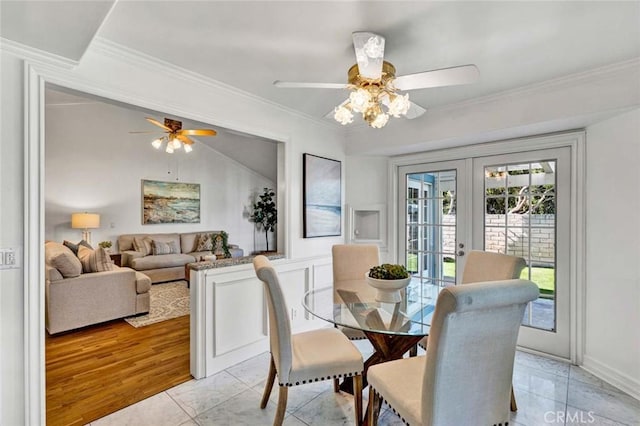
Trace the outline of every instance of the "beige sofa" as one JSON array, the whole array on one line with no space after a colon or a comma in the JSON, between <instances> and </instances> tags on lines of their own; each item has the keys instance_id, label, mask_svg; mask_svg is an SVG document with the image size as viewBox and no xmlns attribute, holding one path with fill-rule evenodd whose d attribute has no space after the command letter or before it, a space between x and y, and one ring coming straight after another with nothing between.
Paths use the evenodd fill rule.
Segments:
<instances>
[{"instance_id":1,"label":"beige sofa","mask_svg":"<svg viewBox=\"0 0 640 426\"><path fill-rule=\"evenodd\" d=\"M54 334L115 319L147 313L150 306L149 290L151 286L151 281L146 275L128 268L121 268L113 265L112 270L100 272L81 273L77 276L65 278L59 270L50 263L50 252L60 248L51 248L51 243L46 243L45 248L45 321L46 328L50 334Z\"/></svg>"},{"instance_id":2,"label":"beige sofa","mask_svg":"<svg viewBox=\"0 0 640 426\"><path fill-rule=\"evenodd\" d=\"M126 234L118 236L118 248L122 256L122 265L142 272L150 278L153 283L185 279L185 264L196 262L205 256L212 255L212 251L196 251L199 234L206 234L218 233L222 231L199 231L201 232L179 233L145 234ZM180 253L156 255L144 253L135 249L134 244L134 238L145 238L173 244L180 248ZM228 244L229 250L232 257L243 257L243 250L236 245Z\"/></svg>"}]
</instances>

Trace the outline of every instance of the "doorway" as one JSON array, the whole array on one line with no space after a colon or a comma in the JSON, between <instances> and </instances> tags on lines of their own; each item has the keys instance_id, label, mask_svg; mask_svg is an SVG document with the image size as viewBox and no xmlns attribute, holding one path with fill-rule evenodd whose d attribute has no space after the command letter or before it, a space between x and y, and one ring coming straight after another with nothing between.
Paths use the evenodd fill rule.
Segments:
<instances>
[{"instance_id":1,"label":"doorway","mask_svg":"<svg viewBox=\"0 0 640 426\"><path fill-rule=\"evenodd\" d=\"M524 258L527 265L520 277L537 283L541 293L539 299L528 304L522 323L518 343L522 347L567 359L572 357L571 340L572 296L571 242L572 216L571 148L563 147L497 155L465 157L457 160L428 162L398 167L398 258L412 274L411 294L434 299L443 287L460 283L466 252L473 249L516 255Z\"/></svg>"}]
</instances>

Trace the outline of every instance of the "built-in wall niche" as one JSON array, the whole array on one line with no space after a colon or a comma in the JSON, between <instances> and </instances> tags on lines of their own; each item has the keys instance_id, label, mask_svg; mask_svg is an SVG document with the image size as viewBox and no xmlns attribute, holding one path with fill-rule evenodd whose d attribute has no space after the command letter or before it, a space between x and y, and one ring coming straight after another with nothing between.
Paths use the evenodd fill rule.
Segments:
<instances>
[{"instance_id":1,"label":"built-in wall niche","mask_svg":"<svg viewBox=\"0 0 640 426\"><path fill-rule=\"evenodd\" d=\"M348 205L348 231L347 235L348 243L359 244L377 244L381 249L386 248L386 206L383 204L368 204L364 205Z\"/></svg>"}]
</instances>

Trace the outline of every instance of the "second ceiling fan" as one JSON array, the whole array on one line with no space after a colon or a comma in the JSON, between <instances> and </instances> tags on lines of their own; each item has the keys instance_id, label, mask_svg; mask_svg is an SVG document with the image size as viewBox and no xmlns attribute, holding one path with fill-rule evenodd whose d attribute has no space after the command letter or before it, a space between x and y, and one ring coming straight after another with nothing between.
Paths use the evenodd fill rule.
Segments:
<instances>
[{"instance_id":1,"label":"second ceiling fan","mask_svg":"<svg viewBox=\"0 0 640 426\"><path fill-rule=\"evenodd\" d=\"M357 63L348 70L348 83L312 83L275 81L274 86L281 88L309 88L332 89L347 89L351 91L349 98L335 108L332 114L334 119L344 125L353 122L353 113L361 113L363 118L372 128L383 128L387 123L390 116L397 117L403 116L410 119L418 117L424 113L425 109L410 101L408 94L398 93L402 91L467 84L477 81L480 73L475 65L465 65L404 75L395 77L395 68L390 62L384 61L385 37L371 32L353 32L352 37Z\"/></svg>"},{"instance_id":2,"label":"second ceiling fan","mask_svg":"<svg viewBox=\"0 0 640 426\"><path fill-rule=\"evenodd\" d=\"M183 145L186 153L193 151L192 150L191 145L195 142L188 136L214 136L218 133L212 129L182 129L182 122L180 121L167 118L164 119L164 124L155 119L150 117L146 117L147 121L163 129L167 135L156 139L152 142L152 146L157 149L161 148L163 142L166 140L167 143L165 151L168 153L172 153ZM129 132L132 133L151 133L147 131L142 132Z\"/></svg>"}]
</instances>

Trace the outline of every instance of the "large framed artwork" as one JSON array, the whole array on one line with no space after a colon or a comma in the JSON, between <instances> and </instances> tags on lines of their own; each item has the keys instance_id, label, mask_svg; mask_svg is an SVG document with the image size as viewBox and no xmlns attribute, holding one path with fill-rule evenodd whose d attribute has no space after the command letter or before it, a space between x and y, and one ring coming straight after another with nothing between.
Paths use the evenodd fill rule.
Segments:
<instances>
[{"instance_id":1,"label":"large framed artwork","mask_svg":"<svg viewBox=\"0 0 640 426\"><path fill-rule=\"evenodd\" d=\"M168 182L149 180L142 180L143 212L143 224L188 223L200 223L200 184L173 182Z\"/></svg>"},{"instance_id":2,"label":"large framed artwork","mask_svg":"<svg viewBox=\"0 0 640 426\"><path fill-rule=\"evenodd\" d=\"M340 236L342 219L341 214L341 162L305 153L303 157L303 234L304 238L332 236Z\"/></svg>"}]
</instances>

